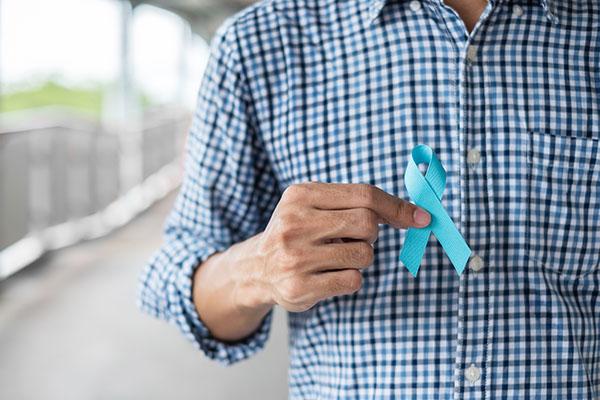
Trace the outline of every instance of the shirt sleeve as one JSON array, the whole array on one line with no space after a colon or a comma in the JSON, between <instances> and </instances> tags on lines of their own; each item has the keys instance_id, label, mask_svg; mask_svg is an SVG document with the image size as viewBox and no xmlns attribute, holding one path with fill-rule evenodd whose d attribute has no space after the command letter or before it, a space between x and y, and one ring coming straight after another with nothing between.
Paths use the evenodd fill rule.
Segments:
<instances>
[{"instance_id":1,"label":"shirt sleeve","mask_svg":"<svg viewBox=\"0 0 600 400\"><path fill-rule=\"evenodd\" d=\"M215 252L223 250L263 230L281 194L259 136L252 100L246 84L242 63L233 25L223 24L212 41L209 59L199 90L196 110L186 144L185 171L181 188L165 224L164 242L145 267L140 276L138 306L144 312L177 325L181 332L209 357L227 365L249 357L263 347L269 335L272 313L267 315L258 329L246 339L235 342L223 342L212 336L198 315L192 300L192 277L197 266Z\"/></svg>"}]
</instances>

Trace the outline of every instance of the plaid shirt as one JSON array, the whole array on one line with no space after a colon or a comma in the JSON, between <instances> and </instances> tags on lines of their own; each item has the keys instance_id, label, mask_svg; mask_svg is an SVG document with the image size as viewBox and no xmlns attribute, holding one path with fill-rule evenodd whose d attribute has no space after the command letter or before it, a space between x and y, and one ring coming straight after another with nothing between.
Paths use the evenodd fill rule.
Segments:
<instances>
[{"instance_id":1,"label":"plaid shirt","mask_svg":"<svg viewBox=\"0 0 600 400\"><path fill-rule=\"evenodd\" d=\"M148 313L175 323L207 356L228 364L244 359L262 348L268 337L271 313L249 339L226 344L211 336L195 311L191 298L191 279L194 268L208 256L263 230L285 187L303 181L370 183L408 200L402 176L411 150L419 142L432 146L449 174L442 202L475 253L459 278L438 242L431 238L416 280L398 260L405 232L381 224L373 265L364 271L364 286L356 294L327 299L306 312L289 314L291 399L445 398L464 399L534 398L589 399L600 395L600 4L592 0L491 0L471 35L455 12L439 0L271 0L258 3L227 20L212 41L210 60L199 93L198 105L188 142L184 183L166 225L166 239L141 276L139 306Z\"/></svg>"}]
</instances>

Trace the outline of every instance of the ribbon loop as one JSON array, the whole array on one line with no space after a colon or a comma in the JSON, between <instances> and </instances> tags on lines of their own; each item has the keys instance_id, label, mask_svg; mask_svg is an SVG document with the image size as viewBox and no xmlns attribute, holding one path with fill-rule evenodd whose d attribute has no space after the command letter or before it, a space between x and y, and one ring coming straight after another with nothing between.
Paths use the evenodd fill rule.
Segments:
<instances>
[{"instance_id":1,"label":"ribbon loop","mask_svg":"<svg viewBox=\"0 0 600 400\"><path fill-rule=\"evenodd\" d=\"M410 197L416 205L428 211L431 215L431 222L426 228L411 228L407 231L404 244L400 254L400 259L413 276L417 275L420 264L431 233L434 234L448 256L458 274L462 273L471 254L471 250L442 205L441 200L446 184L446 171L429 146L423 145L418 145L413 150L404 175L405 186ZM428 163L426 174L422 174L417 165L422 163Z\"/></svg>"}]
</instances>

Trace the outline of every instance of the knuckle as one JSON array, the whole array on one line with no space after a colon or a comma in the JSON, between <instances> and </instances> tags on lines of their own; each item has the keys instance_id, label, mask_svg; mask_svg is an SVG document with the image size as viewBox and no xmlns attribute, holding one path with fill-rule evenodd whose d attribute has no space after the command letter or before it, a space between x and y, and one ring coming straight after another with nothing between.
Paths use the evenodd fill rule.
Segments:
<instances>
[{"instance_id":1,"label":"knuckle","mask_svg":"<svg viewBox=\"0 0 600 400\"><path fill-rule=\"evenodd\" d=\"M360 183L362 184L358 184L358 188L359 196L361 197L365 204L370 205L374 204L375 202L376 191L377 189L374 185L366 183Z\"/></svg>"},{"instance_id":2,"label":"knuckle","mask_svg":"<svg viewBox=\"0 0 600 400\"><path fill-rule=\"evenodd\" d=\"M293 202L298 200L304 196L306 192L306 188L304 183L299 183L295 184L290 184L283 192L282 197L287 201Z\"/></svg>"},{"instance_id":3,"label":"knuckle","mask_svg":"<svg viewBox=\"0 0 600 400\"><path fill-rule=\"evenodd\" d=\"M373 243L378 239L379 233L379 228L377 225L372 228L372 229L367 235L367 240L370 242L368 243Z\"/></svg>"},{"instance_id":4,"label":"knuckle","mask_svg":"<svg viewBox=\"0 0 600 400\"><path fill-rule=\"evenodd\" d=\"M281 213L279 217L280 225L281 223L282 228L287 229L292 228L298 225L301 221L298 214L294 212L292 212L288 210L289 211L283 212Z\"/></svg>"},{"instance_id":5,"label":"knuckle","mask_svg":"<svg viewBox=\"0 0 600 400\"><path fill-rule=\"evenodd\" d=\"M407 202L403 200L400 200L397 205L396 210L396 220L402 222L402 224L406 225L410 223L411 217L411 210L412 206Z\"/></svg>"},{"instance_id":6,"label":"knuckle","mask_svg":"<svg viewBox=\"0 0 600 400\"><path fill-rule=\"evenodd\" d=\"M371 237L378 233L378 219L377 214L373 211L369 209L365 209L362 214L362 215L358 224L362 233L366 236Z\"/></svg>"},{"instance_id":7,"label":"knuckle","mask_svg":"<svg viewBox=\"0 0 600 400\"><path fill-rule=\"evenodd\" d=\"M306 224L309 219L311 216L311 210L305 207L297 207L294 209L294 213L296 220L296 224L294 225L300 226Z\"/></svg>"},{"instance_id":8,"label":"knuckle","mask_svg":"<svg viewBox=\"0 0 600 400\"><path fill-rule=\"evenodd\" d=\"M356 264L362 266L370 265L373 261L374 253L372 246L367 243L363 242L357 242L352 248L351 255L352 261Z\"/></svg>"},{"instance_id":9,"label":"knuckle","mask_svg":"<svg viewBox=\"0 0 600 400\"><path fill-rule=\"evenodd\" d=\"M285 244L290 244L296 241L297 239L302 237L306 230L306 221L309 219L305 212L294 213L290 212L286 212L281 214L278 220L277 234L280 241Z\"/></svg>"},{"instance_id":10,"label":"knuckle","mask_svg":"<svg viewBox=\"0 0 600 400\"><path fill-rule=\"evenodd\" d=\"M374 250L372 246L370 244L362 242L361 244L363 248L362 253L362 265L365 266L371 265L374 261Z\"/></svg>"},{"instance_id":11,"label":"knuckle","mask_svg":"<svg viewBox=\"0 0 600 400\"><path fill-rule=\"evenodd\" d=\"M277 239L276 239L280 246L286 251L292 247L295 240L295 232L292 230L286 229L282 229L278 232L277 237Z\"/></svg>"},{"instance_id":12,"label":"knuckle","mask_svg":"<svg viewBox=\"0 0 600 400\"><path fill-rule=\"evenodd\" d=\"M368 209L366 211L366 218L365 218L369 226L378 226L378 217L376 213L372 210Z\"/></svg>"},{"instance_id":13,"label":"knuckle","mask_svg":"<svg viewBox=\"0 0 600 400\"><path fill-rule=\"evenodd\" d=\"M363 277L361 273L357 270L353 270L349 275L348 282L348 287L352 292L356 292L357 291L362 287L363 281Z\"/></svg>"}]
</instances>

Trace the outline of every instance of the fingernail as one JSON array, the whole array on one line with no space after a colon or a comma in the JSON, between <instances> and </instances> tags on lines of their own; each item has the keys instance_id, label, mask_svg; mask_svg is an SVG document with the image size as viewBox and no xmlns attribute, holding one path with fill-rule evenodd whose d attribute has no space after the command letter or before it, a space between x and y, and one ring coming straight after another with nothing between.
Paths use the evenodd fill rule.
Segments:
<instances>
[{"instance_id":1,"label":"fingernail","mask_svg":"<svg viewBox=\"0 0 600 400\"><path fill-rule=\"evenodd\" d=\"M413 218L415 223L419 226L423 227L428 226L431 221L431 217L429 213L419 208L416 208L413 214Z\"/></svg>"}]
</instances>

